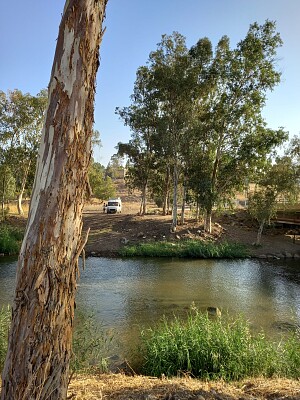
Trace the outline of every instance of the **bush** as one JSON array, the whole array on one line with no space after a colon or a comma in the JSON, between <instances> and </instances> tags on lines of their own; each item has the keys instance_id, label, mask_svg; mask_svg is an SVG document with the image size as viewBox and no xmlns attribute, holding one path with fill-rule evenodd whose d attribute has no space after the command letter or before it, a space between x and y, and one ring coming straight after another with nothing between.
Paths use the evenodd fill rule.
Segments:
<instances>
[{"instance_id":1,"label":"bush","mask_svg":"<svg viewBox=\"0 0 300 400\"><path fill-rule=\"evenodd\" d=\"M8 333L10 325L10 315L11 315L9 307L5 308L0 309L0 372L3 368L3 367L7 351L8 341Z\"/></svg>"},{"instance_id":2,"label":"bush","mask_svg":"<svg viewBox=\"0 0 300 400\"><path fill-rule=\"evenodd\" d=\"M16 254L19 252L23 236L23 232L19 229L5 224L1 224L0 227L0 253L11 254Z\"/></svg>"},{"instance_id":3,"label":"bush","mask_svg":"<svg viewBox=\"0 0 300 400\"><path fill-rule=\"evenodd\" d=\"M160 376L164 374L168 376L175 376L182 372L187 372L196 377L207 379L237 380L248 377L263 376L267 377L280 376L295 378L300 378L300 358L299 354L300 346L299 336L293 335L279 344L273 343L266 339L263 333L254 336L250 332L249 324L242 318L235 320L225 318L210 319L207 314L202 314L194 308L188 315L187 321L183 321L176 317L171 322L164 318L161 324L155 328L141 332L142 340L142 353L145 360L142 367L142 372L152 376Z\"/></svg>"},{"instance_id":4,"label":"bush","mask_svg":"<svg viewBox=\"0 0 300 400\"><path fill-rule=\"evenodd\" d=\"M151 242L130 246L124 246L120 251L120 256L131 257L137 256L150 257L169 257L192 258L244 258L248 256L248 253L246 247L237 243L218 243L204 242L197 240L187 240L176 243L170 242Z\"/></svg>"}]
</instances>

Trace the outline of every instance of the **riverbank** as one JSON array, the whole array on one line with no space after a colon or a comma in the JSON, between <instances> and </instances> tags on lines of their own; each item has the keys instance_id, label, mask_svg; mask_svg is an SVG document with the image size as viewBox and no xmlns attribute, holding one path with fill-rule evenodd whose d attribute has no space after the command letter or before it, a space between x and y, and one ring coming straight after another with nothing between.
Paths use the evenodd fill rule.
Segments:
<instances>
[{"instance_id":1,"label":"riverbank","mask_svg":"<svg viewBox=\"0 0 300 400\"><path fill-rule=\"evenodd\" d=\"M290 228L269 227L265 229L262 237L261 246L254 246L257 233L257 225L255 221L251 220L245 211L240 211L213 216L212 234L207 234L200 223L195 221L192 215L188 213L183 225L178 225L175 233L171 232L172 217L160 215L158 209L153 206L148 209L150 213L144 216L138 215L138 202L123 202L123 214L104 214L100 204L87 204L84 209L83 218L83 229L85 233L90 228L88 241L85 247L86 256L113 257L119 257L121 248L128 244L134 245L156 241L173 242L179 242L187 239L220 243L237 243L245 245L250 256L265 259L269 258L279 259L292 258L300 260L300 235L294 235ZM10 216L8 222L13 226L25 229L27 217Z\"/></svg>"},{"instance_id":2,"label":"riverbank","mask_svg":"<svg viewBox=\"0 0 300 400\"><path fill-rule=\"evenodd\" d=\"M249 379L244 381L232 383L227 383L218 381L214 382L205 382L188 377L167 379L163 377L161 378L155 378L137 375L132 377L121 374L106 374L95 376L88 376L80 375L71 380L68 393L69 398L80 400L104 399L119 400L210 400L218 399L219 400L254 400L270 399L299 400L300 394L299 381L295 380L281 379Z\"/></svg>"},{"instance_id":3,"label":"riverbank","mask_svg":"<svg viewBox=\"0 0 300 400\"><path fill-rule=\"evenodd\" d=\"M194 220L192 215L188 214L183 225L178 225L176 232L171 232L172 216L161 216L156 208L150 208L150 214L143 216L138 215L135 203L124 204L122 214L104 214L98 205L89 205L85 207L83 218L85 231L90 228L89 238L85 249L87 256L114 257L118 256L121 248L127 244L132 245L154 241L169 241L178 242L188 239L203 241L238 243L245 245L251 257L280 259L289 258L300 259L300 235L293 236L288 228L266 228L262 236L261 246L252 246L256 239L257 231L256 222L250 219L245 211L214 216L211 235L204 232L202 224Z\"/></svg>"}]
</instances>

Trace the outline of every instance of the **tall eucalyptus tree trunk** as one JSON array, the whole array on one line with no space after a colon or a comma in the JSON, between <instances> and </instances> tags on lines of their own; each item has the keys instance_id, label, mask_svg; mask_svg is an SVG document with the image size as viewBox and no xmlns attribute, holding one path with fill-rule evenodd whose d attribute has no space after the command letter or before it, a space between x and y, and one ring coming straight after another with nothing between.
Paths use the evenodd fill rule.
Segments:
<instances>
[{"instance_id":1,"label":"tall eucalyptus tree trunk","mask_svg":"<svg viewBox=\"0 0 300 400\"><path fill-rule=\"evenodd\" d=\"M78 257L82 250L85 242L81 237L84 194L87 183L87 174L91 151L91 135L92 131L96 72L99 64L99 47L103 31L102 26L107 0L67 0L63 12L49 87L48 106L45 119L27 227L18 262L16 290L12 313L12 322L7 356L2 376L1 400L35 400L44 399L57 400L66 398L71 348L76 282L78 271Z\"/></svg>"}]
</instances>

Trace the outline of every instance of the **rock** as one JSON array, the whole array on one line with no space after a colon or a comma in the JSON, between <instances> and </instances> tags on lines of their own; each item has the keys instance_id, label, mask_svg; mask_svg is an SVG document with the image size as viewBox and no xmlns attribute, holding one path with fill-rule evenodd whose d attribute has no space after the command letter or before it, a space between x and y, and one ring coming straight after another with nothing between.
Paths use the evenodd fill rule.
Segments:
<instances>
[{"instance_id":1,"label":"rock","mask_svg":"<svg viewBox=\"0 0 300 400\"><path fill-rule=\"evenodd\" d=\"M294 259L300 259L300 255L296 253L294 255Z\"/></svg>"},{"instance_id":2,"label":"rock","mask_svg":"<svg viewBox=\"0 0 300 400\"><path fill-rule=\"evenodd\" d=\"M221 310L217 307L207 307L207 311L209 315L217 316L220 317L221 315Z\"/></svg>"},{"instance_id":3,"label":"rock","mask_svg":"<svg viewBox=\"0 0 300 400\"><path fill-rule=\"evenodd\" d=\"M129 241L126 237L122 237L124 238L121 238L121 243L125 245L126 245L130 242Z\"/></svg>"},{"instance_id":4,"label":"rock","mask_svg":"<svg viewBox=\"0 0 300 400\"><path fill-rule=\"evenodd\" d=\"M137 235L137 238L142 238L146 235L142 232L139 232Z\"/></svg>"},{"instance_id":5,"label":"rock","mask_svg":"<svg viewBox=\"0 0 300 400\"><path fill-rule=\"evenodd\" d=\"M258 255L258 258L261 259L267 259L267 255L263 254L262 255Z\"/></svg>"},{"instance_id":6,"label":"rock","mask_svg":"<svg viewBox=\"0 0 300 400\"><path fill-rule=\"evenodd\" d=\"M274 256L274 258L279 259L283 258L282 254L276 253Z\"/></svg>"},{"instance_id":7,"label":"rock","mask_svg":"<svg viewBox=\"0 0 300 400\"><path fill-rule=\"evenodd\" d=\"M292 258L293 257L291 253L287 252L284 253L286 259L287 258Z\"/></svg>"},{"instance_id":8,"label":"rock","mask_svg":"<svg viewBox=\"0 0 300 400\"><path fill-rule=\"evenodd\" d=\"M181 239L180 235L176 234L178 235L175 235L175 238L179 240Z\"/></svg>"}]
</instances>

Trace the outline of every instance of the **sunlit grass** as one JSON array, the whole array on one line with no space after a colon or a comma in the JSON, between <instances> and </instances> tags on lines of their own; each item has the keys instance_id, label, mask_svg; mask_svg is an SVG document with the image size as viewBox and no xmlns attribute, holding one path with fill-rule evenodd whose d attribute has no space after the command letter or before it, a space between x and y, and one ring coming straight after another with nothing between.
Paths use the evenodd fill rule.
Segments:
<instances>
[{"instance_id":1,"label":"sunlit grass","mask_svg":"<svg viewBox=\"0 0 300 400\"><path fill-rule=\"evenodd\" d=\"M184 240L186 241L175 242L152 242L142 243L135 245L124 246L120 251L120 255L127 257L141 256L146 257L170 257L193 258L244 258L248 256L248 252L245 246L237 243L229 243L227 242L221 243L203 242L199 240Z\"/></svg>"},{"instance_id":2,"label":"sunlit grass","mask_svg":"<svg viewBox=\"0 0 300 400\"><path fill-rule=\"evenodd\" d=\"M112 232L112 227L105 227L107 228L97 229L92 229L94 230L90 231L89 236L90 237L98 236L110 233Z\"/></svg>"},{"instance_id":3,"label":"sunlit grass","mask_svg":"<svg viewBox=\"0 0 300 400\"><path fill-rule=\"evenodd\" d=\"M158 326L141 332L143 342L142 351L144 360L142 370L144 374L154 376L175 376L179 373L189 373L193 376L206 379L239 380L245 378L258 376L300 378L300 339L299 332L291 333L289 337L279 343L269 341L262 332L253 336L250 330L249 325L243 318L234 319L224 318L210 319L207 314L202 314L194 308L189 314L187 320L183 320L177 317L171 320L164 318Z\"/></svg>"}]
</instances>

